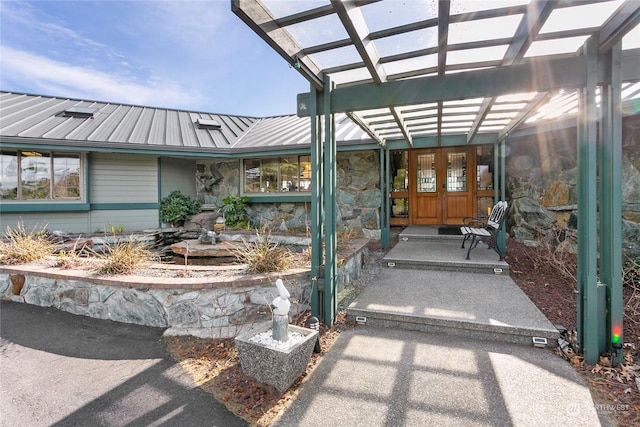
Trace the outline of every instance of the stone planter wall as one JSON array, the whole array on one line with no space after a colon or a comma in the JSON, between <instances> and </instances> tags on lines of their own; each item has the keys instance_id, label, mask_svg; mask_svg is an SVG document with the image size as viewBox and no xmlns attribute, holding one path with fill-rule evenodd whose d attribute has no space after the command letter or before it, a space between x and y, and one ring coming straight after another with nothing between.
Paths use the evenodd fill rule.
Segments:
<instances>
[{"instance_id":1,"label":"stone planter wall","mask_svg":"<svg viewBox=\"0 0 640 427\"><path fill-rule=\"evenodd\" d=\"M224 278L205 278L103 277L97 277L86 271L63 270L43 265L22 265L18 266L0 266L0 297L7 300L55 308L79 315L156 327L169 327L169 334L186 334L208 337L232 337L237 335L243 327L270 320L272 315L268 306L278 293L275 283L276 278L282 278L291 295L292 306L290 316L309 308L311 285L309 270L299 269L288 274L236 275L230 274ZM354 279L363 267L368 251L364 240L338 272L338 283L345 284Z\"/></svg>"}]
</instances>

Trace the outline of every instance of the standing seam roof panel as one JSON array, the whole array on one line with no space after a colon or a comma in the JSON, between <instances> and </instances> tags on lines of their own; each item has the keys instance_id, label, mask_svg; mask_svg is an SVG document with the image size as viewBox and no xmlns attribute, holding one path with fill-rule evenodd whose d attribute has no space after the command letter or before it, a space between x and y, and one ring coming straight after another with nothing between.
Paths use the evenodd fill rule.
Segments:
<instances>
[{"instance_id":1,"label":"standing seam roof panel","mask_svg":"<svg viewBox=\"0 0 640 427\"><path fill-rule=\"evenodd\" d=\"M146 144L148 139L149 134L154 113L155 109L143 107L138 121L136 122L131 135L130 140L131 143L140 144Z\"/></svg>"},{"instance_id":2,"label":"standing seam roof panel","mask_svg":"<svg viewBox=\"0 0 640 427\"><path fill-rule=\"evenodd\" d=\"M36 125L47 117L60 111L60 103L55 100L49 100L37 105L38 108L44 108L44 110L38 110L33 105L24 111L14 113L11 118L12 122L1 129L0 131L4 135L19 135L31 127ZM68 102L62 105L71 105ZM3 117L4 119L8 119L7 117Z\"/></svg>"},{"instance_id":3,"label":"standing seam roof panel","mask_svg":"<svg viewBox=\"0 0 640 427\"><path fill-rule=\"evenodd\" d=\"M165 128L166 110L162 109L156 109L154 112L153 117L150 124L150 131L146 143L152 145L161 145L165 143Z\"/></svg>"},{"instance_id":4,"label":"standing seam roof panel","mask_svg":"<svg viewBox=\"0 0 640 427\"><path fill-rule=\"evenodd\" d=\"M179 127L180 125L178 117L179 112L177 111L167 110L165 123L166 123L165 141L166 145L175 146L184 146L182 139Z\"/></svg>"},{"instance_id":5,"label":"standing seam roof panel","mask_svg":"<svg viewBox=\"0 0 640 427\"><path fill-rule=\"evenodd\" d=\"M178 112L179 127L181 139L185 147L200 147L198 140L194 131L194 123L189 113L182 111Z\"/></svg>"},{"instance_id":6,"label":"standing seam roof panel","mask_svg":"<svg viewBox=\"0 0 640 427\"><path fill-rule=\"evenodd\" d=\"M126 114L118 124L113 132L109 138L108 142L113 142L124 143L129 142L133 131L143 110L142 108L138 107L130 107Z\"/></svg>"},{"instance_id":7,"label":"standing seam roof panel","mask_svg":"<svg viewBox=\"0 0 640 427\"><path fill-rule=\"evenodd\" d=\"M20 98L16 97L11 99L4 100L0 102L0 123L6 122L13 114L19 114L24 113L24 111L32 107L36 107L40 106L43 102L50 101L42 98Z\"/></svg>"},{"instance_id":8,"label":"standing seam roof panel","mask_svg":"<svg viewBox=\"0 0 640 427\"><path fill-rule=\"evenodd\" d=\"M102 104L94 103L85 106L89 108L96 108L98 109L93 118L73 118L71 119L81 121L80 125L73 131L66 135L65 139L78 140L89 140L89 137L94 131L98 125L108 118L108 114L101 113L101 110L109 104Z\"/></svg>"},{"instance_id":9,"label":"standing seam roof panel","mask_svg":"<svg viewBox=\"0 0 640 427\"><path fill-rule=\"evenodd\" d=\"M200 146L204 148L218 148L214 138L210 131L203 129L198 126L194 124L193 127L196 138L200 143ZM193 113L189 115L193 124L199 117L204 119L210 117L204 117L209 115Z\"/></svg>"},{"instance_id":10,"label":"standing seam roof panel","mask_svg":"<svg viewBox=\"0 0 640 427\"><path fill-rule=\"evenodd\" d=\"M127 113L130 107L121 105L117 106L113 105L113 111L111 112L106 108L100 110L100 114L108 114L108 117L101 123L100 123L87 139L97 141L108 141L113 133Z\"/></svg>"}]
</instances>

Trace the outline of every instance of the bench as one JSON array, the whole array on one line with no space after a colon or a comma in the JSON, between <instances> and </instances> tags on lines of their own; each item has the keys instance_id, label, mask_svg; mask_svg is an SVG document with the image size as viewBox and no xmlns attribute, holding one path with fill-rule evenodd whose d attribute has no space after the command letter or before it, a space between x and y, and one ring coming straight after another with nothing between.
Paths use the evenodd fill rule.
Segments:
<instances>
[{"instance_id":1,"label":"bench","mask_svg":"<svg viewBox=\"0 0 640 427\"><path fill-rule=\"evenodd\" d=\"M464 237L461 248L465 248L465 243L470 240L466 258L468 261L470 258L470 252L481 242L486 243L490 249L493 249L499 256L502 262L504 253L498 248L497 241L497 237L498 233L501 229L506 218L509 207L507 201L499 201L492 209L488 218L481 219L479 218L464 218L465 225L460 228L461 232Z\"/></svg>"}]
</instances>

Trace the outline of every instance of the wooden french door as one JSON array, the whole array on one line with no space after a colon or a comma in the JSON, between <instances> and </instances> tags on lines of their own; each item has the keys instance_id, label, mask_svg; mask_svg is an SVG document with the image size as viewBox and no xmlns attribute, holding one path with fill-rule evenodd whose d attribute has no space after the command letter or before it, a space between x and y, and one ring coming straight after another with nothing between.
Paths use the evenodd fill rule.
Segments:
<instances>
[{"instance_id":1,"label":"wooden french door","mask_svg":"<svg viewBox=\"0 0 640 427\"><path fill-rule=\"evenodd\" d=\"M410 223L415 224L435 225L448 224L463 224L463 217L474 216L473 207L473 198L475 179L475 166L473 151L468 147L451 147L414 150L410 152L409 183Z\"/></svg>"}]
</instances>

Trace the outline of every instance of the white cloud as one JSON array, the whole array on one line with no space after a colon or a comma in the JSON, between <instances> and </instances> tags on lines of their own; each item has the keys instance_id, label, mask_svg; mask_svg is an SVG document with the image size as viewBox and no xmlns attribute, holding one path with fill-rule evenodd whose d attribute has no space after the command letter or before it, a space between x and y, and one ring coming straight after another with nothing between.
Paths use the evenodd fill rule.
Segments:
<instances>
[{"instance_id":1,"label":"white cloud","mask_svg":"<svg viewBox=\"0 0 640 427\"><path fill-rule=\"evenodd\" d=\"M170 106L174 108L181 108L200 104L202 100L199 94L185 89L178 83L156 78L144 82L140 82L117 75L85 67L69 64L28 52L1 45L0 49L2 56L1 72L3 86L36 88L46 94L90 99L107 100L115 102L159 106Z\"/></svg>"}]
</instances>

